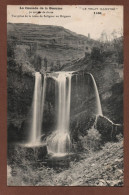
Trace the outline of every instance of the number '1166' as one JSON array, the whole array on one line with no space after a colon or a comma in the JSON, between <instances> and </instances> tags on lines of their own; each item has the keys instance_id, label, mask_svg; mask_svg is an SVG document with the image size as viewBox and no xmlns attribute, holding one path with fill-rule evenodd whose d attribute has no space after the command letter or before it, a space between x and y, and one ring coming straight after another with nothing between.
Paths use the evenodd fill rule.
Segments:
<instances>
[{"instance_id":1,"label":"number '1166'","mask_svg":"<svg viewBox=\"0 0 129 195\"><path fill-rule=\"evenodd\" d=\"M102 12L94 12L94 14L102 14Z\"/></svg>"}]
</instances>

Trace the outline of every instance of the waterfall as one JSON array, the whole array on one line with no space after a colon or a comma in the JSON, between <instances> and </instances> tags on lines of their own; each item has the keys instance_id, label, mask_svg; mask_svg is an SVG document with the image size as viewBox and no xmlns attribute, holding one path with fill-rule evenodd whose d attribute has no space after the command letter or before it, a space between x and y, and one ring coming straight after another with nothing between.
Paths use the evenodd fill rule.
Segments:
<instances>
[{"instance_id":1,"label":"waterfall","mask_svg":"<svg viewBox=\"0 0 129 195\"><path fill-rule=\"evenodd\" d=\"M70 109L71 92L71 75L65 74L59 74L59 76L57 80L58 84L59 92L59 99L58 106L59 104L58 117L58 122L57 129L59 129L61 131L65 130L65 132L68 132L69 126ZM68 80L68 89L66 89L66 80L67 82L66 77Z\"/></svg>"},{"instance_id":2,"label":"waterfall","mask_svg":"<svg viewBox=\"0 0 129 195\"><path fill-rule=\"evenodd\" d=\"M57 122L57 126L56 130L49 141L48 142L48 150L49 152L59 156L59 155L63 155L69 152L71 143L70 140L69 124L70 122L70 114L71 96L71 78L72 74L69 72L60 72L57 77L53 77L57 83L58 89L58 113Z\"/></svg>"},{"instance_id":3,"label":"waterfall","mask_svg":"<svg viewBox=\"0 0 129 195\"><path fill-rule=\"evenodd\" d=\"M102 112L101 104L99 95L96 83L94 78L92 74L89 74L91 77L93 84L95 93L96 103L96 115L101 115L102 116L103 115Z\"/></svg>"},{"instance_id":4,"label":"waterfall","mask_svg":"<svg viewBox=\"0 0 129 195\"><path fill-rule=\"evenodd\" d=\"M47 78L45 73L44 76L44 77L42 89L41 102L41 107L40 120L41 118L40 123L40 133L39 137L41 137L41 132L43 120L44 116L43 118L44 110L45 101L46 93L46 80Z\"/></svg>"},{"instance_id":5,"label":"waterfall","mask_svg":"<svg viewBox=\"0 0 129 195\"><path fill-rule=\"evenodd\" d=\"M70 151L71 146L70 133L70 127L69 129L70 121L70 117L71 95L71 80L73 72L69 72L61 72L47 73L44 75L44 79L42 81L42 75L38 72L35 73L35 82L33 99L32 108L32 122L30 134L29 141L28 145L35 146L40 145L41 143L41 133L43 129L42 130L43 119L46 92L47 82L47 78L53 78L56 83L57 91L56 89L55 97L57 101L56 125L55 129L51 135L52 136L48 136L47 140L47 144L48 152L58 156L68 154ZM99 95L96 83L94 77L90 74L89 74L92 80L95 93L96 103L96 116L102 115L102 111L101 106ZM77 75L76 77L76 85L77 83ZM96 117L96 121L97 121L97 117Z\"/></svg>"},{"instance_id":6,"label":"waterfall","mask_svg":"<svg viewBox=\"0 0 129 195\"><path fill-rule=\"evenodd\" d=\"M32 122L30 134L29 141L28 145L34 146L42 144L40 143L41 135L42 126L43 118L43 114L45 98L46 84L46 76L44 76L44 80L42 85L42 77L40 73L38 72L36 72L35 75L35 82L34 91L32 107Z\"/></svg>"}]
</instances>

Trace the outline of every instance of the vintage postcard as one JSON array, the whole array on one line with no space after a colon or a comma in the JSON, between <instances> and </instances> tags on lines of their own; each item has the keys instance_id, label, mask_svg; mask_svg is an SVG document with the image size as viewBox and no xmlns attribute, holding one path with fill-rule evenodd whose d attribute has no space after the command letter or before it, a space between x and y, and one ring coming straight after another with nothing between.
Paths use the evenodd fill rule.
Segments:
<instances>
[{"instance_id":1,"label":"vintage postcard","mask_svg":"<svg viewBox=\"0 0 129 195\"><path fill-rule=\"evenodd\" d=\"M8 148L7 155L7 185L10 186L123 186L123 83L123 69L124 65L123 56L123 6L112 5L39 5L7 5L7 94L8 98L7 115L8 115L7 122L8 127L7 132L8 137L7 144Z\"/></svg>"}]
</instances>

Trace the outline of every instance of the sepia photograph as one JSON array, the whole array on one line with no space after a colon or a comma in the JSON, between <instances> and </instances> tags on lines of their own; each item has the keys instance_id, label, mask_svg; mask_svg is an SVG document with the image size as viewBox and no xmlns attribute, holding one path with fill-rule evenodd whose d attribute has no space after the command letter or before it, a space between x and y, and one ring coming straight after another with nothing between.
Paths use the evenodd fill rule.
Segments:
<instances>
[{"instance_id":1,"label":"sepia photograph","mask_svg":"<svg viewBox=\"0 0 129 195\"><path fill-rule=\"evenodd\" d=\"M123 131L124 127L123 110L123 79L124 62L123 31L123 6L117 5L29 5L8 5L7 8L7 186L117 186L124 186L123 154Z\"/></svg>"}]
</instances>

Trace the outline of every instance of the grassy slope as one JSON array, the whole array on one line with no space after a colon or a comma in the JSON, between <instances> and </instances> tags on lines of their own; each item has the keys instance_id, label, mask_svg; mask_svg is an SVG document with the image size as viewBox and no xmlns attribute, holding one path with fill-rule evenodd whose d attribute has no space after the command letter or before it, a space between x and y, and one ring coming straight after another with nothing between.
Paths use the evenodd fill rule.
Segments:
<instances>
[{"instance_id":1,"label":"grassy slope","mask_svg":"<svg viewBox=\"0 0 129 195\"><path fill-rule=\"evenodd\" d=\"M36 168L29 166L24 164L25 163L23 160L23 164L24 170L23 168L15 167L13 168L12 173L15 173L13 177L9 172L8 183L8 185L18 186L21 185L26 186L30 185L43 186L50 186L48 185L55 186L109 186L122 186L123 184L123 142L122 140L116 143L108 143L104 146L102 151L97 152L93 152L87 156L87 154L83 154L81 160L77 161L74 161L76 160L70 162L70 167L67 169L63 170L59 173L58 173L52 168L46 167L42 165L42 167ZM117 157L116 155L117 152Z\"/></svg>"},{"instance_id":2,"label":"grassy slope","mask_svg":"<svg viewBox=\"0 0 129 195\"><path fill-rule=\"evenodd\" d=\"M123 177L123 169L122 171L123 165L123 151L122 142L118 142L120 143L108 143L100 152L91 154L89 158L85 158L79 162L75 163L74 162L70 169L66 171L61 173L58 175L59 181L62 186L63 182L65 185L76 186L112 186L116 185L117 186L122 185ZM115 155L117 152L117 158L116 155Z\"/></svg>"}]
</instances>

